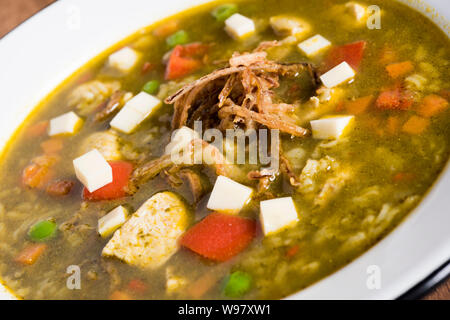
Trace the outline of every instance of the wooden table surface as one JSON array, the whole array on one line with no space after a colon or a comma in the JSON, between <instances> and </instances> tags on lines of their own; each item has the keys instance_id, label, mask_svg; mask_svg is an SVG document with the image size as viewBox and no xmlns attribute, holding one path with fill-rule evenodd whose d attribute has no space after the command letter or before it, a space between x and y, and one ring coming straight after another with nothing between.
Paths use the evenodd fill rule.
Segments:
<instances>
[{"instance_id":1,"label":"wooden table surface","mask_svg":"<svg viewBox=\"0 0 450 320\"><path fill-rule=\"evenodd\" d=\"M49 4L56 0L0 0L0 38L22 22ZM447 281L428 294L424 299L433 300L450 300L450 278Z\"/></svg>"}]
</instances>

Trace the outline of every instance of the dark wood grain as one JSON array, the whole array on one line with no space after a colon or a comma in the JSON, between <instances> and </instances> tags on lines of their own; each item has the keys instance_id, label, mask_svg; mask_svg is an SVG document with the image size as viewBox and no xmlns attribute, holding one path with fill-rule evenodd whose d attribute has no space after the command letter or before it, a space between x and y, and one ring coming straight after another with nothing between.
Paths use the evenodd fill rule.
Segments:
<instances>
[{"instance_id":1,"label":"dark wood grain","mask_svg":"<svg viewBox=\"0 0 450 320\"><path fill-rule=\"evenodd\" d=\"M0 37L1 37L25 20L49 4L56 0L0 0ZM424 299L429 300L450 300L450 279L441 285L428 294Z\"/></svg>"}]
</instances>

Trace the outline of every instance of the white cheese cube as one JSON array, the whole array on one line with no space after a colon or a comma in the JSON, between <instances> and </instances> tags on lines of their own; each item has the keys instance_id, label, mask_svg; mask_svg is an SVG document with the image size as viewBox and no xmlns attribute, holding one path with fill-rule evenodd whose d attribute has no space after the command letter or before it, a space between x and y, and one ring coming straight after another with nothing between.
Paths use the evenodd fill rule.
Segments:
<instances>
[{"instance_id":1,"label":"white cheese cube","mask_svg":"<svg viewBox=\"0 0 450 320\"><path fill-rule=\"evenodd\" d=\"M110 123L111 127L117 130L121 131L125 133L130 133L163 103L155 97L144 92L141 92L127 102L119 113L114 117Z\"/></svg>"},{"instance_id":2,"label":"white cheese cube","mask_svg":"<svg viewBox=\"0 0 450 320\"><path fill-rule=\"evenodd\" d=\"M313 138L318 139L337 139L343 136L349 128L350 128L354 121L354 116L336 116L334 117L322 118L322 119L310 121L312 132Z\"/></svg>"},{"instance_id":3,"label":"white cheese cube","mask_svg":"<svg viewBox=\"0 0 450 320\"><path fill-rule=\"evenodd\" d=\"M256 29L253 20L250 19L238 13L237 13L229 17L225 22L225 31L233 38L237 40L242 39L254 33Z\"/></svg>"},{"instance_id":4,"label":"white cheese cube","mask_svg":"<svg viewBox=\"0 0 450 320\"><path fill-rule=\"evenodd\" d=\"M275 233L292 226L298 222L298 215L293 201L291 197L282 197L284 198L279 198L263 201L260 202L260 219L263 230L265 236Z\"/></svg>"},{"instance_id":5,"label":"white cheese cube","mask_svg":"<svg viewBox=\"0 0 450 320\"><path fill-rule=\"evenodd\" d=\"M319 34L318 34L298 44L299 49L303 52L308 56L312 56L318 53L331 45L331 42L329 41Z\"/></svg>"},{"instance_id":6,"label":"white cheese cube","mask_svg":"<svg viewBox=\"0 0 450 320\"><path fill-rule=\"evenodd\" d=\"M170 142L165 149L165 154L177 154L181 152L191 141L196 139L200 139L200 136L198 132L191 129L185 126L181 127L181 128L174 131Z\"/></svg>"},{"instance_id":7,"label":"white cheese cube","mask_svg":"<svg viewBox=\"0 0 450 320\"><path fill-rule=\"evenodd\" d=\"M236 182L224 176L218 176L212 191L211 195L207 204L207 208L214 211L227 213L234 214L239 212L249 201L253 192L253 189Z\"/></svg>"},{"instance_id":8,"label":"white cheese cube","mask_svg":"<svg viewBox=\"0 0 450 320\"><path fill-rule=\"evenodd\" d=\"M360 21L365 17L366 13L366 7L358 3L354 2L347 2L345 6L347 12L355 18L355 20L359 22Z\"/></svg>"},{"instance_id":9,"label":"white cheese cube","mask_svg":"<svg viewBox=\"0 0 450 320\"><path fill-rule=\"evenodd\" d=\"M98 150L94 149L93 150L73 160L74 169L77 177L88 190L89 192L93 192L110 183L113 181L112 169L111 167Z\"/></svg>"},{"instance_id":10,"label":"white cheese cube","mask_svg":"<svg viewBox=\"0 0 450 320\"><path fill-rule=\"evenodd\" d=\"M129 47L125 47L110 55L108 59L108 65L112 68L124 73L131 71L137 63L139 59L140 54L136 51Z\"/></svg>"},{"instance_id":11,"label":"white cheese cube","mask_svg":"<svg viewBox=\"0 0 450 320\"><path fill-rule=\"evenodd\" d=\"M110 235L122 225L126 222L127 217L128 213L128 210L122 206L118 206L107 214L98 220L98 230L99 234L103 237L107 237Z\"/></svg>"},{"instance_id":12,"label":"white cheese cube","mask_svg":"<svg viewBox=\"0 0 450 320\"><path fill-rule=\"evenodd\" d=\"M145 92L141 92L135 96L128 101L125 105L124 107L130 108L135 110L141 113L146 116L147 116L155 110L155 108L159 107L162 103L159 99Z\"/></svg>"},{"instance_id":13,"label":"white cheese cube","mask_svg":"<svg viewBox=\"0 0 450 320\"><path fill-rule=\"evenodd\" d=\"M51 119L49 124L48 135L52 136L64 134L71 134L75 133L77 129L82 125L82 119L75 114L75 113L71 111L55 118Z\"/></svg>"},{"instance_id":14,"label":"white cheese cube","mask_svg":"<svg viewBox=\"0 0 450 320\"><path fill-rule=\"evenodd\" d=\"M321 74L320 78L323 84L328 88L332 88L351 79L355 76L355 71L345 61L340 64L336 66L322 75Z\"/></svg>"}]
</instances>

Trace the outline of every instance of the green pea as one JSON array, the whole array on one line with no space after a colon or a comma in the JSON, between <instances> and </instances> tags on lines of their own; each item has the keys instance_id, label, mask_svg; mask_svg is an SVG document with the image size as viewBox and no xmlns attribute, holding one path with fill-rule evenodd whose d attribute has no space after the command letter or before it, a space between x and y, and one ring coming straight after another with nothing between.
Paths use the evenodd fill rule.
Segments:
<instances>
[{"instance_id":1,"label":"green pea","mask_svg":"<svg viewBox=\"0 0 450 320\"><path fill-rule=\"evenodd\" d=\"M156 93L158 89L160 84L159 81L155 80L151 80L146 83L145 84L141 90L149 94L154 94Z\"/></svg>"},{"instance_id":2,"label":"green pea","mask_svg":"<svg viewBox=\"0 0 450 320\"><path fill-rule=\"evenodd\" d=\"M224 295L231 298L239 298L249 291L252 281L251 277L248 273L241 271L236 271L231 274L228 278L224 287L223 292Z\"/></svg>"},{"instance_id":3,"label":"green pea","mask_svg":"<svg viewBox=\"0 0 450 320\"><path fill-rule=\"evenodd\" d=\"M216 8L212 11L212 15L214 16L216 20L220 22L224 22L227 19L234 14L238 12L238 6L235 4L225 4Z\"/></svg>"},{"instance_id":4,"label":"green pea","mask_svg":"<svg viewBox=\"0 0 450 320\"><path fill-rule=\"evenodd\" d=\"M55 236L57 230L57 226L55 222L48 220L44 220L38 222L31 227L28 233L29 237L34 241L39 242L46 241L50 239Z\"/></svg>"},{"instance_id":5,"label":"green pea","mask_svg":"<svg viewBox=\"0 0 450 320\"><path fill-rule=\"evenodd\" d=\"M166 38L166 42L168 46L172 48L176 46L177 45L185 44L189 42L189 36L187 32L183 30L181 30L177 32Z\"/></svg>"}]
</instances>

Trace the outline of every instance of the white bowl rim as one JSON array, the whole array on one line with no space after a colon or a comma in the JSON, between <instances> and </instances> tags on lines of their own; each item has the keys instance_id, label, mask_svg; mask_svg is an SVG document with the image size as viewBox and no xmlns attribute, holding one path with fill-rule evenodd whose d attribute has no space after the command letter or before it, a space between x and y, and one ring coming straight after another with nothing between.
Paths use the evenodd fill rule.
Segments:
<instances>
[{"instance_id":1,"label":"white bowl rim","mask_svg":"<svg viewBox=\"0 0 450 320\"><path fill-rule=\"evenodd\" d=\"M448 165L426 197L422 201L396 229L354 261L336 272L304 290L291 295L286 299L395 299L402 295L450 259L450 236L444 227L450 225L450 217L447 213L450 206L450 199L446 196L450 187L450 170ZM47 76L35 89L32 94L25 95L25 99L10 99L9 107L16 106L16 112L12 115L0 120L0 146L4 145L11 135L36 104L65 79L92 58L142 27L188 8L212 1L210 0L173 0L157 10L156 17L143 17L143 13L137 14L136 21L120 28L112 28L114 35L108 35L99 44L87 43L87 48L77 57L72 57L72 61L56 66L56 75ZM78 7L89 15L106 3L113 7L115 14L121 13L119 0L60 0L46 7L0 39L0 70L5 70L8 65L16 66L14 61L8 58L11 53L32 48L32 44L19 45L20 41L27 41L39 31L50 31L42 26L48 21L61 23L61 17L55 17ZM398 0L426 14L449 35L450 3L446 4L439 0ZM379 289L371 290L366 287L367 273L367 266L377 265L382 272L383 286ZM130 12L138 12L136 8L146 8L146 0L133 0L127 2L133 7ZM0 284L0 299L10 299L15 297ZM9 83L6 76L9 72L5 72L0 75L0 85L17 86L15 82ZM427 234L427 239L416 240L414 236ZM65 31L55 36L68 35L72 33ZM37 81L41 78L31 76L32 80ZM19 54L17 60L27 55ZM112 23L111 19L106 19L105 23ZM5 107L0 107L0 112L4 112ZM79 42L76 34L72 36Z\"/></svg>"}]
</instances>

